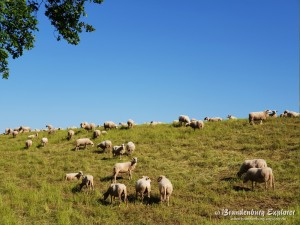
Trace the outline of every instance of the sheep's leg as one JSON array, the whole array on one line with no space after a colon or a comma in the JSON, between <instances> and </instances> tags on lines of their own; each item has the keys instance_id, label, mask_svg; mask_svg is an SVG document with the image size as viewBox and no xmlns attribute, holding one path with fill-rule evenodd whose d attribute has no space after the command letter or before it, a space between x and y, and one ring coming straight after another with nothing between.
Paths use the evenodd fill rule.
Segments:
<instances>
[{"instance_id":1,"label":"sheep's leg","mask_svg":"<svg viewBox=\"0 0 300 225\"><path fill-rule=\"evenodd\" d=\"M130 181L132 177L131 170L129 170L129 179Z\"/></svg>"}]
</instances>

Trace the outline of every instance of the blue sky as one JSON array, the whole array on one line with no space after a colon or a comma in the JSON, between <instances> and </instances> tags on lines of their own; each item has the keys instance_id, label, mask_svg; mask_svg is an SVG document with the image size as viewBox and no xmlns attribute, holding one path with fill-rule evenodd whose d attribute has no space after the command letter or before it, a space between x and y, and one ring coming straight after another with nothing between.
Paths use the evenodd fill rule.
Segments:
<instances>
[{"instance_id":1,"label":"blue sky","mask_svg":"<svg viewBox=\"0 0 300 225\"><path fill-rule=\"evenodd\" d=\"M299 4L297 0L218 0L160 1L120 0L112 1L106 0L103 4L90 6L86 9L88 16L86 20L96 28L95 32L81 34L81 43L77 46L68 45L65 41L57 42L54 36L54 29L42 12L38 13L40 31L36 33L35 49L26 52L18 59L9 61L11 74L9 80L0 80L1 108L0 131L8 127L14 128L23 125L41 129L49 123L57 127L77 126L84 121L101 124L105 121L125 122L130 118L139 123L154 121L170 122L176 119L182 114L198 119L217 116L225 118L229 114L242 118L247 118L249 112L275 108L280 113L286 110L299 111Z\"/></svg>"}]
</instances>

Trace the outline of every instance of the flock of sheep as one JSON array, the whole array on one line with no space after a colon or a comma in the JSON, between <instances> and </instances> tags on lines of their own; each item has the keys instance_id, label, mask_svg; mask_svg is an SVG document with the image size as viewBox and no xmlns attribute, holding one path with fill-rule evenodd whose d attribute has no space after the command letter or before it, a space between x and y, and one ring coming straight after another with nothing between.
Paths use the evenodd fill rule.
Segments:
<instances>
[{"instance_id":1,"label":"flock of sheep","mask_svg":"<svg viewBox=\"0 0 300 225\"><path fill-rule=\"evenodd\" d=\"M252 191L254 188L254 183L265 183L265 189L267 189L267 185L269 182L271 188L275 188L273 172L264 159L253 159L243 161L237 176L243 179L244 184L248 181L252 181ZM111 195L111 204L112 202L112 198L119 197L119 207L123 195L124 197L124 201L127 205L128 200L127 199L128 194L126 185L116 182L118 174L123 173L129 173L129 179L132 179L132 172L135 168L137 164L137 157L133 157L131 161L127 162L117 163L113 166L112 182L103 196L104 201ZM98 144L97 147L114 156L121 156L125 154L129 155L133 154L136 145L131 141L125 144L113 146L111 140L105 140ZM170 197L173 191L173 185L167 177L160 175L157 179L161 202L167 201L168 206ZM65 175L65 180L69 181L81 179L80 190L85 186L85 187L94 191L94 179L92 175L84 175L82 171L75 173L69 173ZM142 176L142 178L136 181L135 189L136 191L136 199L140 196L143 203L145 193L147 194L149 201L151 190L151 179L147 176ZM80 124L80 127L88 131L93 131L93 138L95 139L107 133L107 129L119 128L113 121L108 121L103 124L104 130L98 130L95 124L84 122ZM191 127L194 129L204 129L204 122L201 120L191 119L191 121L187 115L180 115L177 121L173 121L173 125ZM249 123L253 124L258 121L260 124L269 117L277 117L277 110L266 110L261 112L253 112L249 113ZM13 129L8 128L5 130L5 134L15 137L20 133L25 133L31 131L30 127L20 126L19 128ZM79 150L81 147L85 148L89 145L95 146L93 142L90 138L80 138L75 140L75 150ZM32 146L33 142L32 140L38 138L38 130L34 130L37 133L29 135L25 143L25 147L28 149ZM135 125L134 121L130 119L125 123L119 123L119 127L129 129L134 127ZM286 110L280 117L300 117L299 113ZM210 118L205 116L204 121L213 122L222 121L222 118L218 117ZM74 129L68 129L67 135L67 139L70 140L74 137L75 133ZM45 125L49 134L53 134L57 129L50 125ZM44 137L41 140L41 145L44 146L48 143L48 138ZM231 115L228 115L227 119L238 119ZM155 125L161 123L152 121L151 120L150 125Z\"/></svg>"}]
</instances>

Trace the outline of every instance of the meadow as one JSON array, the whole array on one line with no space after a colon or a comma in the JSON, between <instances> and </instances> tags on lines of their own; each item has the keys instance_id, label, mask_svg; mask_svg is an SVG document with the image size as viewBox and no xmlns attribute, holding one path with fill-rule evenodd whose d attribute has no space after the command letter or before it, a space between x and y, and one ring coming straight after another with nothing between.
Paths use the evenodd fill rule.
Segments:
<instances>
[{"instance_id":1,"label":"meadow","mask_svg":"<svg viewBox=\"0 0 300 225\"><path fill-rule=\"evenodd\" d=\"M95 147L74 151L75 139L81 137L92 137L92 133L81 129L76 130L75 138L67 140L67 130L60 130L51 135L44 131L39 133L39 138L33 140L33 146L28 149L24 148L29 133L23 133L14 138L10 135L0 135L0 224L141 224L271 224L300 224L299 189L299 164L300 122L299 118L277 118L268 120L261 125L250 125L245 118L234 121L206 122L203 130L194 130L189 127L176 127L171 124L163 124L154 126L138 125L131 129L121 129L109 130L107 134L93 140ZM236 176L242 161L255 158L263 158L273 170L275 178L275 190L264 191L264 184L258 184L252 192L250 183L243 184ZM127 174L119 175L118 182L123 183L127 186L129 197L128 208L123 202L119 208L117 201L110 205L110 198L103 202L103 195L111 182L112 169L114 164L121 161L130 161L132 157L138 157L138 162L131 181ZM132 156L117 157L113 158L110 154L101 152L95 145L104 140L111 140L114 146L131 141L135 143L136 149ZM143 174L152 178L152 190L149 204L142 203L139 199L135 201L135 183ZM64 181L64 174L72 172L81 171L94 176L95 190L90 192L86 189L78 190L79 181ZM173 182L174 191L170 199L170 206L160 202L157 181L158 175L165 175ZM262 211L265 215L227 215L225 211ZM295 211L293 215L266 215L270 209ZM40 141L41 137L48 137L49 144L41 148Z\"/></svg>"}]
</instances>

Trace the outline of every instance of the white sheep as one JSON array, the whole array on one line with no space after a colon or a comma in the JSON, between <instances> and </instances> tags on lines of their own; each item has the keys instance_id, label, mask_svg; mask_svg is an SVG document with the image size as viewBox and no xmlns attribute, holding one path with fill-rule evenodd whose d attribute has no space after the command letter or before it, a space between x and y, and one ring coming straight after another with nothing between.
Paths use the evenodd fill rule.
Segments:
<instances>
[{"instance_id":1,"label":"white sheep","mask_svg":"<svg viewBox=\"0 0 300 225\"><path fill-rule=\"evenodd\" d=\"M195 130L196 129L202 129L204 128L204 124L202 120L193 120L189 123L186 123L186 127L190 126L191 127Z\"/></svg>"},{"instance_id":2,"label":"white sheep","mask_svg":"<svg viewBox=\"0 0 300 225\"><path fill-rule=\"evenodd\" d=\"M220 117L212 117L214 118L205 117L204 120L205 122L205 120L211 122L215 122L224 120Z\"/></svg>"},{"instance_id":3,"label":"white sheep","mask_svg":"<svg viewBox=\"0 0 300 225\"><path fill-rule=\"evenodd\" d=\"M84 187L82 186L86 186L86 189L87 187L89 191L90 189L94 190L94 180L92 175L84 175L82 178L82 183L80 185L80 190Z\"/></svg>"},{"instance_id":4,"label":"white sheep","mask_svg":"<svg viewBox=\"0 0 300 225\"><path fill-rule=\"evenodd\" d=\"M21 133L25 132L24 133L26 132L30 132L31 130L31 128L30 127L20 126L18 131Z\"/></svg>"},{"instance_id":5,"label":"white sheep","mask_svg":"<svg viewBox=\"0 0 300 225\"><path fill-rule=\"evenodd\" d=\"M272 187L274 191L275 187L275 181L273 173L271 168L269 167L265 167L263 168L251 168L248 170L243 178L243 183L245 183L250 180L252 183L252 192L254 189L254 182L263 183L265 183L265 190L267 190L267 186L269 182L270 183L270 187Z\"/></svg>"},{"instance_id":6,"label":"white sheep","mask_svg":"<svg viewBox=\"0 0 300 225\"><path fill-rule=\"evenodd\" d=\"M74 130L68 130L68 134L67 138L68 140L72 139L72 138L75 134Z\"/></svg>"},{"instance_id":7,"label":"white sheep","mask_svg":"<svg viewBox=\"0 0 300 225\"><path fill-rule=\"evenodd\" d=\"M43 147L48 143L48 138L44 137L41 139L41 143Z\"/></svg>"},{"instance_id":8,"label":"white sheep","mask_svg":"<svg viewBox=\"0 0 300 225\"><path fill-rule=\"evenodd\" d=\"M103 130L105 131L101 131L102 136L103 135L106 135L107 133L107 131Z\"/></svg>"},{"instance_id":9,"label":"white sheep","mask_svg":"<svg viewBox=\"0 0 300 225\"><path fill-rule=\"evenodd\" d=\"M109 188L107 190L104 194L103 196L104 202L108 197L110 194L111 198L111 205L112 203L112 198L118 197L119 201L119 208L122 200L122 195L124 195L124 201L127 207L128 203L127 194L127 189L125 185L120 183L112 183L114 184L110 184Z\"/></svg>"},{"instance_id":10,"label":"white sheep","mask_svg":"<svg viewBox=\"0 0 300 225\"><path fill-rule=\"evenodd\" d=\"M277 118L277 110L272 110L270 114L269 115L270 117Z\"/></svg>"},{"instance_id":11,"label":"white sheep","mask_svg":"<svg viewBox=\"0 0 300 225\"><path fill-rule=\"evenodd\" d=\"M11 132L13 133L12 134L14 138L19 134L19 132L15 130Z\"/></svg>"},{"instance_id":12,"label":"white sheep","mask_svg":"<svg viewBox=\"0 0 300 225\"><path fill-rule=\"evenodd\" d=\"M295 112L286 110L285 109L284 114L286 114L287 117L300 117L300 113Z\"/></svg>"},{"instance_id":13,"label":"white sheep","mask_svg":"<svg viewBox=\"0 0 300 225\"><path fill-rule=\"evenodd\" d=\"M135 144L134 143L130 141L130 142L127 143L125 149L126 147L126 150L128 154L129 155L130 155L134 152L135 148Z\"/></svg>"},{"instance_id":14,"label":"white sheep","mask_svg":"<svg viewBox=\"0 0 300 225\"><path fill-rule=\"evenodd\" d=\"M38 138L38 133L30 135L29 134L28 139L30 139Z\"/></svg>"},{"instance_id":15,"label":"white sheep","mask_svg":"<svg viewBox=\"0 0 300 225\"><path fill-rule=\"evenodd\" d=\"M31 147L33 143L32 140L26 140L25 145L25 146L27 149Z\"/></svg>"},{"instance_id":16,"label":"white sheep","mask_svg":"<svg viewBox=\"0 0 300 225\"><path fill-rule=\"evenodd\" d=\"M163 123L159 121L152 121L148 124L152 126L158 125Z\"/></svg>"},{"instance_id":17,"label":"white sheep","mask_svg":"<svg viewBox=\"0 0 300 225\"><path fill-rule=\"evenodd\" d=\"M255 121L260 121L260 124L262 124L262 121L267 119L269 117L269 113L271 113L271 110L264 110L266 111L258 112L250 112L249 115L249 122L250 124L254 124Z\"/></svg>"},{"instance_id":18,"label":"white sheep","mask_svg":"<svg viewBox=\"0 0 300 225\"><path fill-rule=\"evenodd\" d=\"M160 197L161 202L166 201L167 201L167 205L169 206L169 203L170 197L173 191L173 186L169 179L162 175L160 175L158 179L157 179L159 187Z\"/></svg>"},{"instance_id":19,"label":"white sheep","mask_svg":"<svg viewBox=\"0 0 300 225\"><path fill-rule=\"evenodd\" d=\"M121 122L119 124L120 129L128 129L129 128L127 123Z\"/></svg>"},{"instance_id":20,"label":"white sheep","mask_svg":"<svg viewBox=\"0 0 300 225\"><path fill-rule=\"evenodd\" d=\"M138 197L138 193L141 197L141 198L142 203L144 198L144 194L146 194L147 192L148 200L150 199L151 187L151 179L147 176L142 176L142 178L137 181L135 186L136 192L136 200Z\"/></svg>"},{"instance_id":21,"label":"white sheep","mask_svg":"<svg viewBox=\"0 0 300 225\"><path fill-rule=\"evenodd\" d=\"M55 128L51 125L49 124L45 126L47 127L45 128L48 128L48 130L51 130Z\"/></svg>"},{"instance_id":22,"label":"white sheep","mask_svg":"<svg viewBox=\"0 0 300 225\"><path fill-rule=\"evenodd\" d=\"M230 120L236 120L238 118L232 115L228 115L227 118Z\"/></svg>"},{"instance_id":23,"label":"white sheep","mask_svg":"<svg viewBox=\"0 0 300 225\"><path fill-rule=\"evenodd\" d=\"M104 126L103 124L105 130L108 129L118 128L117 127L117 126L114 122L110 121L108 121L104 122Z\"/></svg>"},{"instance_id":24,"label":"white sheep","mask_svg":"<svg viewBox=\"0 0 300 225\"><path fill-rule=\"evenodd\" d=\"M253 168L263 168L267 167L267 164L265 160L263 159L253 159L249 160L245 160L242 164L238 173L237 174L238 177L242 177L241 176L248 171L248 169Z\"/></svg>"},{"instance_id":25,"label":"white sheep","mask_svg":"<svg viewBox=\"0 0 300 225\"><path fill-rule=\"evenodd\" d=\"M113 156L117 156L118 155L120 156L120 160L121 160L121 156L125 154L126 150L125 149L125 145L123 144L120 146L113 146L112 150Z\"/></svg>"},{"instance_id":26,"label":"white sheep","mask_svg":"<svg viewBox=\"0 0 300 225\"><path fill-rule=\"evenodd\" d=\"M190 123L190 118L186 115L180 115L178 119L179 122L182 127L183 124Z\"/></svg>"},{"instance_id":27,"label":"white sheep","mask_svg":"<svg viewBox=\"0 0 300 225\"><path fill-rule=\"evenodd\" d=\"M6 128L5 131L6 136L7 135L11 134L14 130L10 128Z\"/></svg>"},{"instance_id":28,"label":"white sheep","mask_svg":"<svg viewBox=\"0 0 300 225\"><path fill-rule=\"evenodd\" d=\"M113 170L113 183L116 183L116 179L118 174L121 173L129 173L129 179L133 178L132 177L132 172L135 168L137 164L137 157L134 157L131 162L117 163L115 164Z\"/></svg>"},{"instance_id":29,"label":"white sheep","mask_svg":"<svg viewBox=\"0 0 300 225\"><path fill-rule=\"evenodd\" d=\"M135 124L135 122L131 119L130 118L127 122L128 128L132 128Z\"/></svg>"},{"instance_id":30,"label":"white sheep","mask_svg":"<svg viewBox=\"0 0 300 225\"><path fill-rule=\"evenodd\" d=\"M78 150L80 146L84 146L85 149L87 145L92 145L93 148L94 144L89 138L80 138L76 140L75 143L76 145L75 150Z\"/></svg>"},{"instance_id":31,"label":"white sheep","mask_svg":"<svg viewBox=\"0 0 300 225\"><path fill-rule=\"evenodd\" d=\"M110 140L107 140L103 141L97 145L97 147L102 149L104 151L102 152L108 151L110 152L112 148L112 142Z\"/></svg>"},{"instance_id":32,"label":"white sheep","mask_svg":"<svg viewBox=\"0 0 300 225\"><path fill-rule=\"evenodd\" d=\"M83 176L83 172L81 171L80 171L76 173L69 173L65 174L65 180L70 181L74 180L78 180Z\"/></svg>"},{"instance_id":33,"label":"white sheep","mask_svg":"<svg viewBox=\"0 0 300 225\"><path fill-rule=\"evenodd\" d=\"M99 137L101 135L101 131L99 130L94 130L93 135L93 137L94 139Z\"/></svg>"},{"instance_id":34,"label":"white sheep","mask_svg":"<svg viewBox=\"0 0 300 225\"><path fill-rule=\"evenodd\" d=\"M90 123L90 124L86 122L84 122L80 124L80 127L83 128L88 131L93 130L94 130L96 126L95 125L94 123Z\"/></svg>"}]
</instances>

